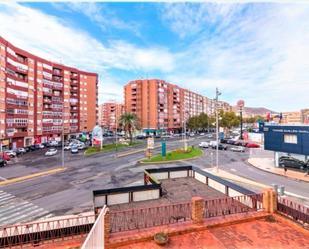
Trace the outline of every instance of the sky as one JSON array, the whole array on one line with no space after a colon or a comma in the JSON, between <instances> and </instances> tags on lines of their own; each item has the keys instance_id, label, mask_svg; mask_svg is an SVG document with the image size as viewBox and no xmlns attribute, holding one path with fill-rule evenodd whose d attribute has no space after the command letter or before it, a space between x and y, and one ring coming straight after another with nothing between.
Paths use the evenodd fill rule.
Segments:
<instances>
[{"instance_id":1,"label":"sky","mask_svg":"<svg viewBox=\"0 0 309 249\"><path fill-rule=\"evenodd\" d=\"M16 46L48 59L99 74L99 103L111 100L121 101L123 97L123 85L133 79L160 78L214 99L216 86L222 92L221 99L233 105L240 99L244 100L247 107L265 107L275 111L294 111L309 107L308 99L309 87L309 4L267 3L106 3L28 3L0 3L0 36L8 40Z\"/></svg>"}]
</instances>

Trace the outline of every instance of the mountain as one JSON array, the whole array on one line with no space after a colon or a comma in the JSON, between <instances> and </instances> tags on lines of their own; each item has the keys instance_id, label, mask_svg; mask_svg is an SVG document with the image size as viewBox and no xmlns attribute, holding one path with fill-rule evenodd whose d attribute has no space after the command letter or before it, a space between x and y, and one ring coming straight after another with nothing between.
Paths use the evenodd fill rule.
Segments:
<instances>
[{"instance_id":1,"label":"mountain","mask_svg":"<svg viewBox=\"0 0 309 249\"><path fill-rule=\"evenodd\" d=\"M243 117L250 117L259 115L262 116L267 116L265 115L269 112L272 113L276 113L276 112L266 108L262 107L244 107L243 110ZM239 108L236 106L234 106L232 107L234 112L239 113Z\"/></svg>"}]
</instances>

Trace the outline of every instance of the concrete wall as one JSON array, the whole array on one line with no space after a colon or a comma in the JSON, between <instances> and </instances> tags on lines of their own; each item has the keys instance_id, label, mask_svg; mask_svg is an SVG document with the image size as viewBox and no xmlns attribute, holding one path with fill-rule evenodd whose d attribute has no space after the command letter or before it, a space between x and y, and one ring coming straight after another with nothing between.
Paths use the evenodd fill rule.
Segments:
<instances>
[{"instance_id":1,"label":"concrete wall","mask_svg":"<svg viewBox=\"0 0 309 249\"><path fill-rule=\"evenodd\" d=\"M206 176L203 175L197 172L195 172L195 179L201 182L206 184Z\"/></svg>"},{"instance_id":2,"label":"concrete wall","mask_svg":"<svg viewBox=\"0 0 309 249\"><path fill-rule=\"evenodd\" d=\"M208 179L208 186L213 188L220 192L224 193L225 195L225 185L222 184L212 179Z\"/></svg>"},{"instance_id":3,"label":"concrete wall","mask_svg":"<svg viewBox=\"0 0 309 249\"><path fill-rule=\"evenodd\" d=\"M159 189L154 189L156 190L151 190L135 192L133 194L133 199L134 203L136 201L142 201L156 199L160 198L160 193Z\"/></svg>"},{"instance_id":4,"label":"concrete wall","mask_svg":"<svg viewBox=\"0 0 309 249\"><path fill-rule=\"evenodd\" d=\"M107 205L112 205L116 204L129 203L129 193L121 193L117 194L112 194L107 196Z\"/></svg>"}]
</instances>

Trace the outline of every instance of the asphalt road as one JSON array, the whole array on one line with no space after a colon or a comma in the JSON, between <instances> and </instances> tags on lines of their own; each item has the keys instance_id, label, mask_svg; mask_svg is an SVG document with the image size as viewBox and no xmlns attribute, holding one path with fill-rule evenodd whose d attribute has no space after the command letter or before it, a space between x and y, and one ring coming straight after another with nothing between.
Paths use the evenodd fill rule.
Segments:
<instances>
[{"instance_id":1,"label":"asphalt road","mask_svg":"<svg viewBox=\"0 0 309 249\"><path fill-rule=\"evenodd\" d=\"M67 168L64 172L56 174L32 179L28 181L16 183L11 185L0 187L0 224L6 224L13 223L11 219L7 218L2 221L2 216L9 212L13 215L17 207L23 210L18 203L30 203L31 212L36 212L35 215L22 214L20 219L13 219L14 222L27 221L48 216L78 213L92 210L92 191L98 189L120 187L139 184L143 184L143 169L153 167L165 167L170 165L147 165L141 166L136 164L136 161L145 157L144 152L129 155L124 157L116 158L114 152L101 153L86 157L82 154L76 155L72 155L67 151L65 155L65 167ZM232 173L252 179L265 184L275 183L286 186L286 190L295 194L307 197L309 200L309 183L299 182L261 171L251 166L246 162L249 156L249 152L241 153L229 151L220 151L219 156L220 167ZM23 156L15 163L5 168L0 168L0 176L3 178L9 178L55 167L59 167L61 164L60 155L48 158L43 155L41 151L36 151ZM212 167L215 162L215 150L210 149L206 149L203 157L191 161L174 163L172 165L182 165L191 163L201 168ZM167 142L167 149L169 150L182 146L181 139L172 139ZM210 140L203 137L196 137L188 143L192 145L198 145L199 142ZM2 193L4 202L9 197L14 205L10 206L5 204L1 204ZM154 153L159 153L161 148L157 148ZM140 145L139 149L145 145Z\"/></svg>"}]
</instances>

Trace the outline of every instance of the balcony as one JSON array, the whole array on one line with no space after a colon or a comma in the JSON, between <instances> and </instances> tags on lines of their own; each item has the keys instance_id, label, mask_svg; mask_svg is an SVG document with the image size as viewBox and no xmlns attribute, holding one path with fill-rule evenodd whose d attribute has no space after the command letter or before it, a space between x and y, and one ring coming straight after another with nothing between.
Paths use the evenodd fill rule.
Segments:
<instances>
[{"instance_id":1,"label":"balcony","mask_svg":"<svg viewBox=\"0 0 309 249\"><path fill-rule=\"evenodd\" d=\"M78 74L74 73L70 75L70 78L73 79L78 79Z\"/></svg>"},{"instance_id":2,"label":"balcony","mask_svg":"<svg viewBox=\"0 0 309 249\"><path fill-rule=\"evenodd\" d=\"M62 76L62 71L58 69L53 69L52 74L58 76Z\"/></svg>"}]
</instances>

